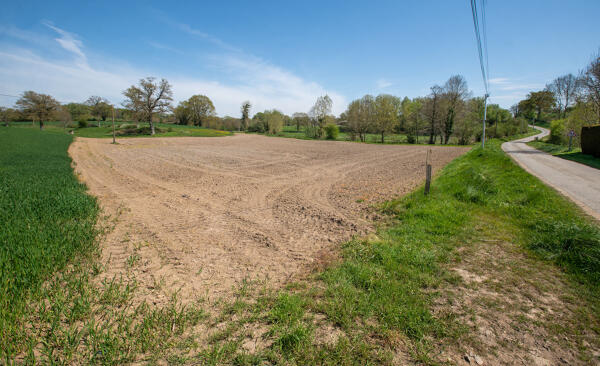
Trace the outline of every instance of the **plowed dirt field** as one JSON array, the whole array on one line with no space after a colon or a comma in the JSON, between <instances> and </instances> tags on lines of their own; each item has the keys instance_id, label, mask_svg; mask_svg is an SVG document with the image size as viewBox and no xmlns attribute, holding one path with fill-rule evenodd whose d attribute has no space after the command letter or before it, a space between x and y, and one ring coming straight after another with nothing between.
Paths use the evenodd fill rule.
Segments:
<instances>
[{"instance_id":1,"label":"plowed dirt field","mask_svg":"<svg viewBox=\"0 0 600 366\"><path fill-rule=\"evenodd\" d=\"M77 173L114 221L114 229L103 238L102 249L108 275L134 274L142 297L150 297L154 302L165 300L157 294L157 289L179 290L182 299L227 297L243 279L265 280L276 286L301 273L322 257L335 250L336 244L372 229L373 204L407 193L423 182L426 151L432 149L433 170L437 170L468 150L459 147L387 145L301 140L242 134L223 138L151 138L121 139L118 145L112 145L109 139L77 139L70 149Z\"/></svg>"}]
</instances>

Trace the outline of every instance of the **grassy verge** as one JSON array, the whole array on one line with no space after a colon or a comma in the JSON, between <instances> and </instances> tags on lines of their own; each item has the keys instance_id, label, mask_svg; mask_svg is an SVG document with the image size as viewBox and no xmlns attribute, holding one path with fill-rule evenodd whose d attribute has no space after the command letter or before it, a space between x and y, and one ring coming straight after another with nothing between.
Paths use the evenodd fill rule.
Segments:
<instances>
[{"instance_id":1,"label":"grassy verge","mask_svg":"<svg viewBox=\"0 0 600 366\"><path fill-rule=\"evenodd\" d=\"M537 149L551 154L558 157L569 160L575 161L579 163L593 167L600 170L600 159L590 155L584 154L581 152L581 148L577 147L569 151L567 146L553 144L539 140L537 141L533 141L527 144Z\"/></svg>"}]
</instances>

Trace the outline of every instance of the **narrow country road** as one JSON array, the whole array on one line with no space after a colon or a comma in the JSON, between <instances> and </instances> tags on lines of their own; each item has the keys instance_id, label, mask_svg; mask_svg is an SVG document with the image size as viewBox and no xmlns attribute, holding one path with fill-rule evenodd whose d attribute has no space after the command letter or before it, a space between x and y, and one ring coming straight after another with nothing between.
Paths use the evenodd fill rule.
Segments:
<instances>
[{"instance_id":1,"label":"narrow country road","mask_svg":"<svg viewBox=\"0 0 600 366\"><path fill-rule=\"evenodd\" d=\"M527 171L568 197L580 206L589 214L600 220L600 170L572 161L553 156L529 146L526 143L535 139L547 136L550 132L547 128L535 127L541 134L503 143L501 148L522 167Z\"/></svg>"}]
</instances>

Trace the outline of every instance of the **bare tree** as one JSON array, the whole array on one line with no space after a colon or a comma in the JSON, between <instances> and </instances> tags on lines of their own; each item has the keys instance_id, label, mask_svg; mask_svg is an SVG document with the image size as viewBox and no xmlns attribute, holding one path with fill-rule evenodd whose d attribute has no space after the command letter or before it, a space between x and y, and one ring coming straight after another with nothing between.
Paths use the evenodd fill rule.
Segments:
<instances>
[{"instance_id":1,"label":"bare tree","mask_svg":"<svg viewBox=\"0 0 600 366\"><path fill-rule=\"evenodd\" d=\"M585 97L588 101L592 103L596 111L598 121L600 121L600 55L598 55L583 72L580 78L580 84L584 89L585 93Z\"/></svg>"},{"instance_id":2,"label":"bare tree","mask_svg":"<svg viewBox=\"0 0 600 366\"><path fill-rule=\"evenodd\" d=\"M572 74L567 74L554 79L551 83L546 86L546 89L550 91L554 94L556 100L559 116L565 117L567 110L574 101L580 84L576 77Z\"/></svg>"},{"instance_id":3,"label":"bare tree","mask_svg":"<svg viewBox=\"0 0 600 366\"><path fill-rule=\"evenodd\" d=\"M152 117L155 112L165 112L171 108L172 94L171 86L167 80L162 78L160 82L156 82L156 78L152 77L148 77L139 81L139 86L133 85L123 92L126 99L123 105L127 108L137 113L143 113L143 117L147 119L149 123L152 135L156 134Z\"/></svg>"},{"instance_id":4,"label":"bare tree","mask_svg":"<svg viewBox=\"0 0 600 366\"><path fill-rule=\"evenodd\" d=\"M248 101L242 102L241 111L242 116L241 121L241 125L244 131L248 130L250 118L249 116L251 107L251 103Z\"/></svg>"},{"instance_id":5,"label":"bare tree","mask_svg":"<svg viewBox=\"0 0 600 366\"><path fill-rule=\"evenodd\" d=\"M23 112L29 115L35 122L36 118L40 124L40 130L43 129L44 121L48 120L50 117L60 106L59 102L55 100L52 96L44 94L39 94L32 91L26 91L16 103L16 106Z\"/></svg>"},{"instance_id":6,"label":"bare tree","mask_svg":"<svg viewBox=\"0 0 600 366\"><path fill-rule=\"evenodd\" d=\"M451 136L457 114L461 111L465 100L469 97L470 93L468 89L467 83L463 76L459 75L455 75L450 77L444 86L443 90L446 101L446 118L444 124L444 129L443 133L444 140L444 144L448 144L450 136Z\"/></svg>"}]
</instances>

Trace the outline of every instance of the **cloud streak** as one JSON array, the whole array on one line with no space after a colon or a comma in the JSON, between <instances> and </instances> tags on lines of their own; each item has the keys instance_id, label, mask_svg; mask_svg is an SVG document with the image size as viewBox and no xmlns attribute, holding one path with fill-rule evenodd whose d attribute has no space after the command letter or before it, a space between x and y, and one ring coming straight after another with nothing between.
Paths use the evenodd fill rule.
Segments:
<instances>
[{"instance_id":1,"label":"cloud streak","mask_svg":"<svg viewBox=\"0 0 600 366\"><path fill-rule=\"evenodd\" d=\"M491 86L491 100L500 101L504 104L509 104L516 103L525 98L530 91L542 89L544 85L537 83L522 82L520 79L514 79L503 77L489 79L489 82Z\"/></svg>"}]
</instances>

